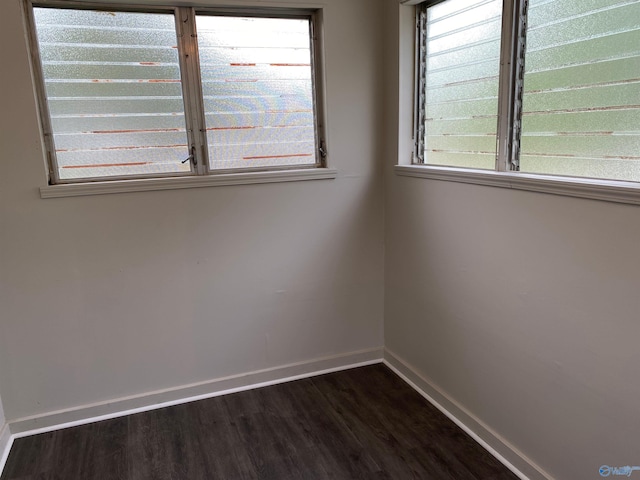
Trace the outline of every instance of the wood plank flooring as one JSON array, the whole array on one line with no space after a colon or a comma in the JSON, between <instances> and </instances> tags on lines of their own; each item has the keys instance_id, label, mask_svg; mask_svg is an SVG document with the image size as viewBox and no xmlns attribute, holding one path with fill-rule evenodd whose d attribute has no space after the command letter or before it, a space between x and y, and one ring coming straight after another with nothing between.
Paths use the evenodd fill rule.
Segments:
<instances>
[{"instance_id":1,"label":"wood plank flooring","mask_svg":"<svg viewBox=\"0 0 640 480\"><path fill-rule=\"evenodd\" d=\"M214 398L16 440L0 480L136 480L265 479L282 480L365 479L369 480L388 479L516 480L514 475L385 366L380 364Z\"/></svg>"}]
</instances>

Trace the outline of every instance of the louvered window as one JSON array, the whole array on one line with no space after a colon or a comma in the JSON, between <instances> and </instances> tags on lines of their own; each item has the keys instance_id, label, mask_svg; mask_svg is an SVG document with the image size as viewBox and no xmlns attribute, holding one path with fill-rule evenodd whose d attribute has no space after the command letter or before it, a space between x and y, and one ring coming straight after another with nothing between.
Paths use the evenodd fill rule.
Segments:
<instances>
[{"instance_id":1,"label":"louvered window","mask_svg":"<svg viewBox=\"0 0 640 480\"><path fill-rule=\"evenodd\" d=\"M44 133L49 155L51 184L152 177L198 175L222 172L323 167L325 150L319 128L314 36L315 14L309 11L267 10L249 15L233 11L158 8L144 11L126 9L96 10L75 7L69 8L56 1L33 5L34 49L38 52L36 70L42 82L40 99Z\"/></svg>"},{"instance_id":2,"label":"louvered window","mask_svg":"<svg viewBox=\"0 0 640 480\"><path fill-rule=\"evenodd\" d=\"M525 66L520 171L527 172L640 181L640 1L600 0L596 1L556 0L529 0L527 32L527 49Z\"/></svg>"},{"instance_id":3,"label":"louvered window","mask_svg":"<svg viewBox=\"0 0 640 480\"><path fill-rule=\"evenodd\" d=\"M303 165L316 163L316 147L314 126L312 58L311 54L309 24L307 20L293 19L205 16L196 17L202 86L210 168L240 168L251 166Z\"/></svg>"},{"instance_id":4,"label":"louvered window","mask_svg":"<svg viewBox=\"0 0 640 480\"><path fill-rule=\"evenodd\" d=\"M633 0L517 0L510 2L487 0L446 0L423 3L417 7L417 99L415 163L460 167L640 182L640 2Z\"/></svg>"},{"instance_id":5,"label":"louvered window","mask_svg":"<svg viewBox=\"0 0 640 480\"><path fill-rule=\"evenodd\" d=\"M461 1L449 0L420 11L419 35L422 45L421 57L422 103L424 111L423 126L424 130L420 137L425 146L421 148L424 162L428 164L493 169L495 164L498 109L498 90L500 59L500 33L502 0L489 0Z\"/></svg>"}]
</instances>

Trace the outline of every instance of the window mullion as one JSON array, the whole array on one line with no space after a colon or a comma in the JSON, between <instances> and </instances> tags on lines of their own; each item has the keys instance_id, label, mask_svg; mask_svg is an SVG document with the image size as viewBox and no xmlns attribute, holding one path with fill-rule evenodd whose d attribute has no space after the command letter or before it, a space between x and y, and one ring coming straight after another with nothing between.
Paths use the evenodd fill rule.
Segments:
<instances>
[{"instance_id":1,"label":"window mullion","mask_svg":"<svg viewBox=\"0 0 640 480\"><path fill-rule=\"evenodd\" d=\"M415 51L416 59L415 86L414 131L414 162L422 164L425 163L426 135L426 84L427 62L427 24L426 3L416 7L416 40Z\"/></svg>"},{"instance_id":2,"label":"window mullion","mask_svg":"<svg viewBox=\"0 0 640 480\"><path fill-rule=\"evenodd\" d=\"M514 87L513 118L512 122L513 126L511 141L512 147L510 152L509 163L511 170L520 171L520 147L522 127L523 98L524 86L525 60L527 20L528 4L529 0L517 0L516 23L517 27L516 34L516 45L514 55L515 59L514 66L515 70L514 79L515 84Z\"/></svg>"},{"instance_id":3,"label":"window mullion","mask_svg":"<svg viewBox=\"0 0 640 480\"><path fill-rule=\"evenodd\" d=\"M527 0L504 0L503 4L501 58L499 87L498 138L496 165L496 171L519 171L519 152L522 106L522 96L524 69L524 60Z\"/></svg>"},{"instance_id":4,"label":"window mullion","mask_svg":"<svg viewBox=\"0 0 640 480\"><path fill-rule=\"evenodd\" d=\"M46 159L48 174L48 184L59 184L59 176L52 129L50 115L45 88L45 84L39 45L36 35L35 21L33 11L33 7L30 1L24 3L25 14L28 24L30 51L32 52L33 70L33 75L35 79L37 100L41 120L42 130L46 152Z\"/></svg>"},{"instance_id":5,"label":"window mullion","mask_svg":"<svg viewBox=\"0 0 640 480\"><path fill-rule=\"evenodd\" d=\"M322 30L321 26L322 21L318 14L311 16L309 23L310 33L310 50L312 70L312 89L314 116L314 124L316 147L318 162L322 167L327 167L327 158L328 154L325 124L326 123L324 93L323 84L324 86L322 68L323 62L321 61L322 51L320 47L322 43Z\"/></svg>"},{"instance_id":6,"label":"window mullion","mask_svg":"<svg viewBox=\"0 0 640 480\"><path fill-rule=\"evenodd\" d=\"M209 168L203 101L199 70L197 38L195 23L195 12L193 8L176 8L176 26L178 37L181 75L185 108L185 112L192 164L192 171L199 175L205 175L209 173Z\"/></svg>"}]
</instances>

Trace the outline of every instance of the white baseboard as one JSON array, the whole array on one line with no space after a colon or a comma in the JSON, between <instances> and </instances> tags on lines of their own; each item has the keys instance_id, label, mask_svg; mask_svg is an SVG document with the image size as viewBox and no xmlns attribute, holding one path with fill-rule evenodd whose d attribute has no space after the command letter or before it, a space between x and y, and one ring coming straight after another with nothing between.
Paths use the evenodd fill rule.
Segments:
<instances>
[{"instance_id":1,"label":"white baseboard","mask_svg":"<svg viewBox=\"0 0 640 480\"><path fill-rule=\"evenodd\" d=\"M420 374L418 370L389 350L385 348L384 363L431 403L521 479L526 480L553 480L551 476L534 463L508 442L450 397L424 376Z\"/></svg>"},{"instance_id":2,"label":"white baseboard","mask_svg":"<svg viewBox=\"0 0 640 480\"><path fill-rule=\"evenodd\" d=\"M315 376L383 362L418 392L500 461L522 480L554 480L525 456L420 374L416 369L387 349L380 347L276 367L148 393L48 413L12 421L0 431L0 471L1 475L14 439L166 407Z\"/></svg>"},{"instance_id":3,"label":"white baseboard","mask_svg":"<svg viewBox=\"0 0 640 480\"><path fill-rule=\"evenodd\" d=\"M0 425L0 474L1 476L6 462L13 442L13 438L11 434L10 428L8 424L3 424L5 425Z\"/></svg>"},{"instance_id":4,"label":"white baseboard","mask_svg":"<svg viewBox=\"0 0 640 480\"><path fill-rule=\"evenodd\" d=\"M337 355L230 376L164 390L155 391L99 403L90 404L10 421L10 426L13 439L47 432L171 406L281 383L371 364L382 363L384 349L380 347Z\"/></svg>"}]
</instances>

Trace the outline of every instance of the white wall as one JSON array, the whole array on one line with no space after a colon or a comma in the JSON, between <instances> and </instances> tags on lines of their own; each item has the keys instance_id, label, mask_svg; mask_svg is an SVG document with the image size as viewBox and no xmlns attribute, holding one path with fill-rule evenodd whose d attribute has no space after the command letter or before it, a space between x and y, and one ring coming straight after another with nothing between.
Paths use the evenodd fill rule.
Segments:
<instances>
[{"instance_id":1,"label":"white wall","mask_svg":"<svg viewBox=\"0 0 640 480\"><path fill-rule=\"evenodd\" d=\"M0 431L2 431L3 427L4 427L6 422L2 403L2 399L0 397Z\"/></svg>"},{"instance_id":2,"label":"white wall","mask_svg":"<svg viewBox=\"0 0 640 480\"><path fill-rule=\"evenodd\" d=\"M383 66L375 50L381 16L378 2L367 0L324 0L328 133L331 166L338 168L338 179L263 185L221 187L41 200L37 189L45 182L42 150L19 1L6 0L0 18L0 58L2 78L0 120L2 171L0 178L0 303L4 309L0 342L0 380L8 420L220 377L382 346L383 257L382 178L380 170L381 116L375 101L383 91L379 80ZM302 0L294 4L318 5L316 1Z\"/></svg>"},{"instance_id":3,"label":"white wall","mask_svg":"<svg viewBox=\"0 0 640 480\"><path fill-rule=\"evenodd\" d=\"M397 68L387 77L392 93L388 108L397 110L399 87L402 110L400 125L390 122L388 131L401 133L387 145L386 176L385 346L415 367L421 374L554 477L567 480L599 478L598 466L639 465L640 416L638 406L640 395L640 294L640 207L511 190L395 176L392 167L398 160L398 151L407 152L411 120L407 113L406 76L397 70L399 59L391 55L390 64ZM390 0L386 16L394 21L398 18L398 6ZM398 30L391 30L389 42L397 47Z\"/></svg>"},{"instance_id":4,"label":"white wall","mask_svg":"<svg viewBox=\"0 0 640 480\"><path fill-rule=\"evenodd\" d=\"M0 475L3 469L5 458L8 454L7 448L10 442L11 433L5 417L3 405L1 396L0 399ZM1 327L0 330L1 333Z\"/></svg>"},{"instance_id":5,"label":"white wall","mask_svg":"<svg viewBox=\"0 0 640 480\"><path fill-rule=\"evenodd\" d=\"M2 472L5 463L8 456L8 451L10 447L11 441L11 433L9 428L6 423L3 409L2 405L2 401L0 398L0 473Z\"/></svg>"}]
</instances>

